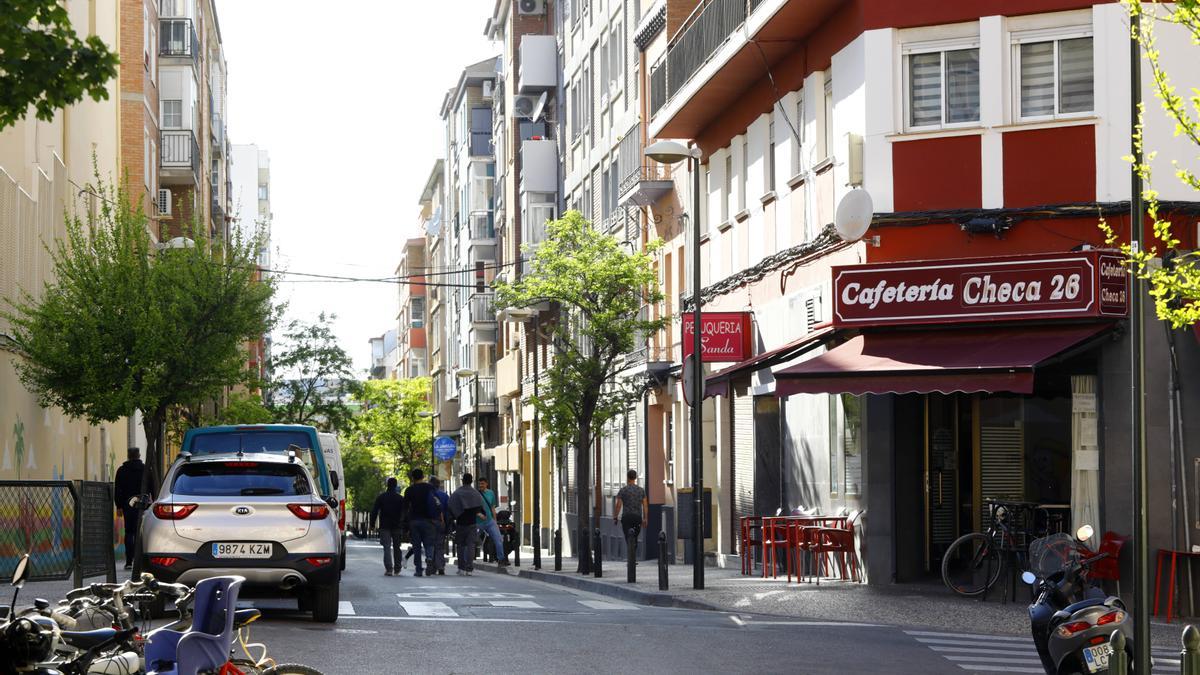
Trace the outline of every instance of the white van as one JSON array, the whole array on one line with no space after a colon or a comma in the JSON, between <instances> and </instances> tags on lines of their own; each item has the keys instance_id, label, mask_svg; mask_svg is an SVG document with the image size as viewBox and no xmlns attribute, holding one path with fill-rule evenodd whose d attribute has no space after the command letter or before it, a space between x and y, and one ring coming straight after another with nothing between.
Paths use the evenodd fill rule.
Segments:
<instances>
[{"instance_id":1,"label":"white van","mask_svg":"<svg viewBox=\"0 0 1200 675\"><path fill-rule=\"evenodd\" d=\"M346 486L340 447L336 434L320 432L318 436L333 490L333 495L338 502L338 522L341 540L341 567L345 570L346 558Z\"/></svg>"}]
</instances>

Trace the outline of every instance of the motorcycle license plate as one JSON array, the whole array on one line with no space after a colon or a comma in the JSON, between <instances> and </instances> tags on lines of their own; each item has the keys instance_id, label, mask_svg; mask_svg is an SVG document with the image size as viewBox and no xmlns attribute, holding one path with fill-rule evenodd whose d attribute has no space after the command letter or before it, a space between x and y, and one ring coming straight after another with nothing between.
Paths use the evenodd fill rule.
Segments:
<instances>
[{"instance_id":1,"label":"motorcycle license plate","mask_svg":"<svg viewBox=\"0 0 1200 675\"><path fill-rule=\"evenodd\" d=\"M223 543L212 543L212 554L214 558L268 559L272 557L273 547L271 543L249 543L245 542Z\"/></svg>"},{"instance_id":2,"label":"motorcycle license plate","mask_svg":"<svg viewBox=\"0 0 1200 675\"><path fill-rule=\"evenodd\" d=\"M1105 643L1092 647L1085 648L1083 653L1089 672L1094 673L1108 668L1110 656L1112 652L1112 648L1109 644Z\"/></svg>"}]
</instances>

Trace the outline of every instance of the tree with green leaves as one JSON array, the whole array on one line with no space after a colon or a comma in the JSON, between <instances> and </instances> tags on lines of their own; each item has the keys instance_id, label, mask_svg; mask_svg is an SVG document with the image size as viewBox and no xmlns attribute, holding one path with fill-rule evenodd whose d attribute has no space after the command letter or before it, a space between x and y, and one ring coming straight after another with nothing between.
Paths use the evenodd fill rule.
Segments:
<instances>
[{"instance_id":1,"label":"tree with green leaves","mask_svg":"<svg viewBox=\"0 0 1200 675\"><path fill-rule=\"evenodd\" d=\"M369 449L347 442L342 444L343 451L342 458L347 490L347 499L351 511L366 513L372 509L376 496L385 488L386 474L379 460Z\"/></svg>"},{"instance_id":2,"label":"tree with green leaves","mask_svg":"<svg viewBox=\"0 0 1200 675\"><path fill-rule=\"evenodd\" d=\"M232 392L226 401L218 405L216 413L212 415L202 415L200 424L204 426L221 425L255 424L266 424L273 423L275 419L273 412L265 405L260 394L252 392Z\"/></svg>"},{"instance_id":3,"label":"tree with green leaves","mask_svg":"<svg viewBox=\"0 0 1200 675\"><path fill-rule=\"evenodd\" d=\"M154 488L162 468L161 438L171 408L220 395L225 388L244 381L246 373L245 343L269 331L273 318L273 283L256 280L258 240L235 233L228 242L209 238L203 225L188 229L187 238L172 240L177 246L160 246L151 238L148 219L125 190L106 185L97 178L93 190L100 206L96 212L68 216L65 239L45 243L53 266L53 279L40 289L24 289L4 313L13 324L13 340L22 356L15 364L19 378L43 407L57 406L71 417L87 419L92 424L115 421L141 411L147 440L147 488Z\"/></svg>"},{"instance_id":4,"label":"tree with green leaves","mask_svg":"<svg viewBox=\"0 0 1200 675\"><path fill-rule=\"evenodd\" d=\"M50 121L58 110L81 100L86 96L98 101L108 98L107 83L117 75L118 57L97 35L80 39L72 26L65 4L58 0L2 0L0 4L0 130L7 128L26 116L32 105L38 119Z\"/></svg>"},{"instance_id":5,"label":"tree with green leaves","mask_svg":"<svg viewBox=\"0 0 1200 675\"><path fill-rule=\"evenodd\" d=\"M354 447L364 448L385 466L390 466L397 476L406 476L411 469L420 468L427 471L432 461L432 432L430 419L419 414L431 412L430 398L432 381L428 376L402 380L371 380L364 382L355 399L362 407L351 423L348 435L350 444Z\"/></svg>"},{"instance_id":6,"label":"tree with green leaves","mask_svg":"<svg viewBox=\"0 0 1200 675\"><path fill-rule=\"evenodd\" d=\"M283 338L276 346L269 361L274 380L266 386L267 405L277 422L312 425L326 431L339 431L347 428L352 415L349 399L354 393L358 385L354 377L351 358L338 343L332 328L336 315L322 312L314 322L292 320L285 330Z\"/></svg>"},{"instance_id":7,"label":"tree with green leaves","mask_svg":"<svg viewBox=\"0 0 1200 675\"><path fill-rule=\"evenodd\" d=\"M641 310L663 300L650 255L660 246L656 241L644 251L629 252L615 237L598 232L578 211L569 211L560 219L547 223L547 239L525 255L530 255L530 272L512 283L496 282L496 308L528 308L546 303L559 309L557 320L552 323L553 359L543 371L548 379L532 402L541 415L541 425L553 447L568 448L575 454L576 511L580 540L586 547L591 477L589 454L607 422L624 415L641 396L645 385L643 379L619 377L625 355L640 347L638 338L663 328L667 319L644 319ZM586 566L581 555L581 570Z\"/></svg>"},{"instance_id":8,"label":"tree with green leaves","mask_svg":"<svg viewBox=\"0 0 1200 675\"><path fill-rule=\"evenodd\" d=\"M1157 191L1152 186L1151 164L1156 154L1143 146L1145 109L1143 103L1139 110L1134 140L1145 157L1133 167L1143 180L1146 211L1153 224L1153 231L1160 244L1147 246L1141 251L1132 251L1127 243L1122 246L1135 271L1148 281L1150 295L1154 298L1157 316L1177 328L1195 324L1200 317L1200 253L1182 249L1180 239L1167 215L1160 208ZM1178 0L1170 4L1136 2L1122 0L1130 16L1134 35L1142 46L1144 58L1150 66L1153 88L1163 110L1174 125L1174 134L1188 139L1200 153L1200 90L1192 89L1189 95L1180 94L1166 69L1157 41L1156 24L1173 25L1189 33L1192 45L1200 45L1200 0ZM1175 162L1175 176L1185 185L1200 193L1200 176ZM1103 224L1110 245L1116 243L1117 235L1107 224ZM1161 266L1153 262L1160 257L1164 260Z\"/></svg>"}]
</instances>

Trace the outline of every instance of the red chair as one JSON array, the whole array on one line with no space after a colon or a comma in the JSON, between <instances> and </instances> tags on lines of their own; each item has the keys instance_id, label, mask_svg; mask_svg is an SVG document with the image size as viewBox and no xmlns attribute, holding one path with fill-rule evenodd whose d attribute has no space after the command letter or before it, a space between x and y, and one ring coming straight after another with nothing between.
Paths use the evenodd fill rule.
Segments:
<instances>
[{"instance_id":1,"label":"red chair","mask_svg":"<svg viewBox=\"0 0 1200 675\"><path fill-rule=\"evenodd\" d=\"M762 516L746 516L741 519L741 544L740 553L742 564L742 575L752 574L756 562L761 562L763 557L762 520ZM756 546L759 552L755 555Z\"/></svg>"},{"instance_id":2,"label":"red chair","mask_svg":"<svg viewBox=\"0 0 1200 675\"><path fill-rule=\"evenodd\" d=\"M858 510L848 513L845 528L812 528L810 550L819 561L818 574L829 569L828 556L835 554L841 580L860 581L860 562L857 555L855 524L863 512Z\"/></svg>"},{"instance_id":3,"label":"red chair","mask_svg":"<svg viewBox=\"0 0 1200 675\"><path fill-rule=\"evenodd\" d=\"M790 581L792 573L792 562L790 552L790 528L785 520L772 518L763 520L762 528L763 578L767 577L769 573L772 578L777 578L777 553L781 548L783 552L788 579Z\"/></svg>"},{"instance_id":4,"label":"red chair","mask_svg":"<svg viewBox=\"0 0 1200 675\"><path fill-rule=\"evenodd\" d=\"M1115 582L1118 596L1120 596L1120 581L1119 558L1121 550L1130 537L1120 535L1111 531L1106 531L1103 535L1097 554L1110 554L1105 558L1097 561L1090 566L1089 577L1094 580L1109 580Z\"/></svg>"}]
</instances>

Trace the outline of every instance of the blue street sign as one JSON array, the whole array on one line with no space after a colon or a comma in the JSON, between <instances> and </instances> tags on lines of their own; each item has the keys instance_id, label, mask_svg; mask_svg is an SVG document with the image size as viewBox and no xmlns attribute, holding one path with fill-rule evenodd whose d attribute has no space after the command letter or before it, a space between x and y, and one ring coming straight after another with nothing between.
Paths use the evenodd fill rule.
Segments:
<instances>
[{"instance_id":1,"label":"blue street sign","mask_svg":"<svg viewBox=\"0 0 1200 675\"><path fill-rule=\"evenodd\" d=\"M449 436L440 436L434 441L433 450L435 458L441 461L447 461L452 459L457 453L457 445L455 439Z\"/></svg>"}]
</instances>

